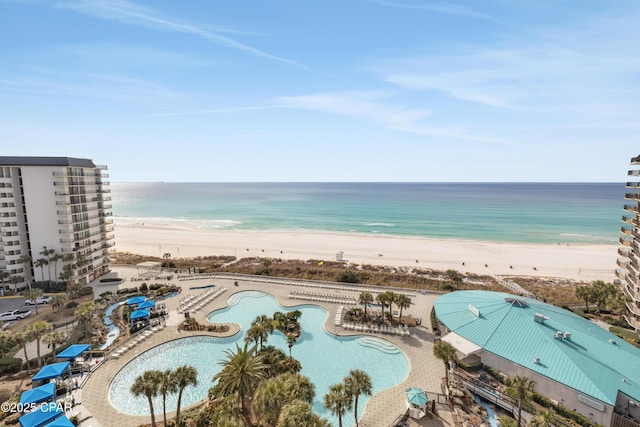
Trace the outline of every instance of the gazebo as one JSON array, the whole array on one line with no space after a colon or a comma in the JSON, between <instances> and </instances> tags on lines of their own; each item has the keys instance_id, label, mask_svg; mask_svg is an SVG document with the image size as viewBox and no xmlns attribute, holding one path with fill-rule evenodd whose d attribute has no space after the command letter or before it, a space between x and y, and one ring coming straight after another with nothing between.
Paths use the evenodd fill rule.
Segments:
<instances>
[{"instance_id":1,"label":"gazebo","mask_svg":"<svg viewBox=\"0 0 640 427\"><path fill-rule=\"evenodd\" d=\"M35 388L22 392L20 400L20 405L25 405L38 403L54 399L55 395L55 383L51 382Z\"/></svg>"},{"instance_id":2,"label":"gazebo","mask_svg":"<svg viewBox=\"0 0 640 427\"><path fill-rule=\"evenodd\" d=\"M40 370L32 379L32 383L53 379L62 376L65 371L69 369L70 363L71 362L67 361L47 365L43 366Z\"/></svg>"},{"instance_id":3,"label":"gazebo","mask_svg":"<svg viewBox=\"0 0 640 427\"><path fill-rule=\"evenodd\" d=\"M64 414L64 413L60 406L53 403L50 405L41 406L19 418L20 427L41 427L49 424L57 418Z\"/></svg>"},{"instance_id":4,"label":"gazebo","mask_svg":"<svg viewBox=\"0 0 640 427\"><path fill-rule=\"evenodd\" d=\"M130 320L130 321L133 326L134 321L138 320L147 319L149 318L149 310L143 309L139 310L137 310L131 313Z\"/></svg>"},{"instance_id":5,"label":"gazebo","mask_svg":"<svg viewBox=\"0 0 640 427\"><path fill-rule=\"evenodd\" d=\"M43 427L75 427L73 423L67 418L68 417L64 415L47 424Z\"/></svg>"},{"instance_id":6,"label":"gazebo","mask_svg":"<svg viewBox=\"0 0 640 427\"><path fill-rule=\"evenodd\" d=\"M136 297L132 297L127 300L127 303L129 306L134 305L138 305L142 303L146 300L146 297L142 296L134 296Z\"/></svg>"},{"instance_id":7,"label":"gazebo","mask_svg":"<svg viewBox=\"0 0 640 427\"><path fill-rule=\"evenodd\" d=\"M151 309L155 307L155 300L145 300L145 301L139 304L137 308L139 309L137 310L146 309Z\"/></svg>"}]
</instances>

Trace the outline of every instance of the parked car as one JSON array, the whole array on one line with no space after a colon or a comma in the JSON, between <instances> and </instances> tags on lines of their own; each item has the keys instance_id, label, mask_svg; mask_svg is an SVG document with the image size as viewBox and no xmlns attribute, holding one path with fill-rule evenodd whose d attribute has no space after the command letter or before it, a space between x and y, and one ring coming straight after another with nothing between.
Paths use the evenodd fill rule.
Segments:
<instances>
[{"instance_id":1,"label":"parked car","mask_svg":"<svg viewBox=\"0 0 640 427\"><path fill-rule=\"evenodd\" d=\"M15 310L6 312L0 314L0 321L5 322L19 320L23 319L27 317L31 314L31 310Z\"/></svg>"},{"instance_id":2,"label":"parked car","mask_svg":"<svg viewBox=\"0 0 640 427\"><path fill-rule=\"evenodd\" d=\"M50 296L38 296L34 303L33 299L29 299L25 300L25 304L28 305L36 305L47 304L51 301L52 297Z\"/></svg>"}]
</instances>

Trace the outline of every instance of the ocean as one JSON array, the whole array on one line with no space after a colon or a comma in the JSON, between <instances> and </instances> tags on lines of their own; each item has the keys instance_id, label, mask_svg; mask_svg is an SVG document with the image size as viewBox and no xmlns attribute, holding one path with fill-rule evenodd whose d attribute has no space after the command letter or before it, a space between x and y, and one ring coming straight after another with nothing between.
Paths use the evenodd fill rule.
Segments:
<instances>
[{"instance_id":1,"label":"ocean","mask_svg":"<svg viewBox=\"0 0 640 427\"><path fill-rule=\"evenodd\" d=\"M619 237L625 190L624 183L111 183L112 209L116 225L142 223L225 230L337 232L490 241L533 243L582 243L615 244Z\"/></svg>"}]
</instances>

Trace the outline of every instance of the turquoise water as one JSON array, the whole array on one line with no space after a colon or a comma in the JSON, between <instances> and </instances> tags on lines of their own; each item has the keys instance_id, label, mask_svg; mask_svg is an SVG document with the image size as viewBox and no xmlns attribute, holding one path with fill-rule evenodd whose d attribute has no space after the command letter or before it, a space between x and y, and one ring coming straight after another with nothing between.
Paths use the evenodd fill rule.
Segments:
<instances>
[{"instance_id":1,"label":"turquoise water","mask_svg":"<svg viewBox=\"0 0 640 427\"><path fill-rule=\"evenodd\" d=\"M211 379L220 369L218 362L224 359L226 349L235 350L235 345L244 346L244 333L259 314L271 315L277 311L289 312L293 309L280 306L275 298L265 293L249 291L232 295L229 299L229 307L211 313L208 318L213 322L236 322L242 327L241 333L233 337L221 339L209 337L188 337L163 344L143 353L129 363L116 375L109 389L109 397L114 407L124 413L142 415L149 414L148 404L145 397L133 397L128 389L135 377L150 369L173 369L184 364L190 364L198 370L199 386L185 389L181 406L185 407L206 397L208 389L213 385ZM322 401L330 385L341 382L351 369L364 369L371 377L375 393L400 383L407 375L409 370L407 358L396 346L389 342L376 337L337 337L326 332L323 327L328 314L323 308L311 305L295 306L303 313L300 320L303 333L292 349L292 356L301 361L302 374L308 376L316 386L316 396L313 407L317 413L330 420L335 425L339 424L323 406ZM276 346L288 353L287 341L281 333L274 333L267 343ZM176 410L176 395L167 399L168 410ZM353 412L343 418L344 425L354 425ZM359 403L359 414L363 412L367 398L362 396ZM161 413L162 404L159 398L153 401L157 413Z\"/></svg>"},{"instance_id":2,"label":"turquoise water","mask_svg":"<svg viewBox=\"0 0 640 427\"><path fill-rule=\"evenodd\" d=\"M206 229L251 230L295 230L344 232L533 243L617 243L625 191L624 184L609 183L367 183L112 183L113 213L117 223L139 223L187 224Z\"/></svg>"}]
</instances>

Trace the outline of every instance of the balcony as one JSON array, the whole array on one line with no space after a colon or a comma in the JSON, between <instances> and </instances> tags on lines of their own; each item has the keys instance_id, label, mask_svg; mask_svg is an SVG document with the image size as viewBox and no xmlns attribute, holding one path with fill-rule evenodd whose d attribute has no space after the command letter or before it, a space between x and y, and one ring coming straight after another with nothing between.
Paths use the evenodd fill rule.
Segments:
<instances>
[{"instance_id":1,"label":"balcony","mask_svg":"<svg viewBox=\"0 0 640 427\"><path fill-rule=\"evenodd\" d=\"M625 204L622 209L628 212L638 213L637 205L635 205Z\"/></svg>"},{"instance_id":2,"label":"balcony","mask_svg":"<svg viewBox=\"0 0 640 427\"><path fill-rule=\"evenodd\" d=\"M620 232L626 235L631 235L633 230L632 228L621 227Z\"/></svg>"},{"instance_id":3,"label":"balcony","mask_svg":"<svg viewBox=\"0 0 640 427\"><path fill-rule=\"evenodd\" d=\"M640 321L639 321L633 317L633 315L628 314L624 314L623 317L632 328L635 329L636 333L640 332Z\"/></svg>"},{"instance_id":4,"label":"balcony","mask_svg":"<svg viewBox=\"0 0 640 427\"><path fill-rule=\"evenodd\" d=\"M636 193L626 193L625 195L625 199L630 200L640 200L640 194Z\"/></svg>"},{"instance_id":5,"label":"balcony","mask_svg":"<svg viewBox=\"0 0 640 427\"><path fill-rule=\"evenodd\" d=\"M620 279L625 279L627 276L627 271L621 268L616 268L615 271L615 275Z\"/></svg>"},{"instance_id":6,"label":"balcony","mask_svg":"<svg viewBox=\"0 0 640 427\"><path fill-rule=\"evenodd\" d=\"M640 176L640 170L629 170L628 172L628 176Z\"/></svg>"},{"instance_id":7,"label":"balcony","mask_svg":"<svg viewBox=\"0 0 640 427\"><path fill-rule=\"evenodd\" d=\"M640 188L640 182L626 182L626 187L629 188Z\"/></svg>"},{"instance_id":8,"label":"balcony","mask_svg":"<svg viewBox=\"0 0 640 427\"><path fill-rule=\"evenodd\" d=\"M622 222L630 224L633 223L636 218L636 216L634 215L623 215L621 218Z\"/></svg>"},{"instance_id":9,"label":"balcony","mask_svg":"<svg viewBox=\"0 0 640 427\"><path fill-rule=\"evenodd\" d=\"M631 251L631 249L627 247L620 247L622 248L618 248L618 254L622 256L628 257L630 255Z\"/></svg>"},{"instance_id":10,"label":"balcony","mask_svg":"<svg viewBox=\"0 0 640 427\"><path fill-rule=\"evenodd\" d=\"M632 241L625 237L620 237L619 241L620 243L621 244L625 246L630 246Z\"/></svg>"}]
</instances>

